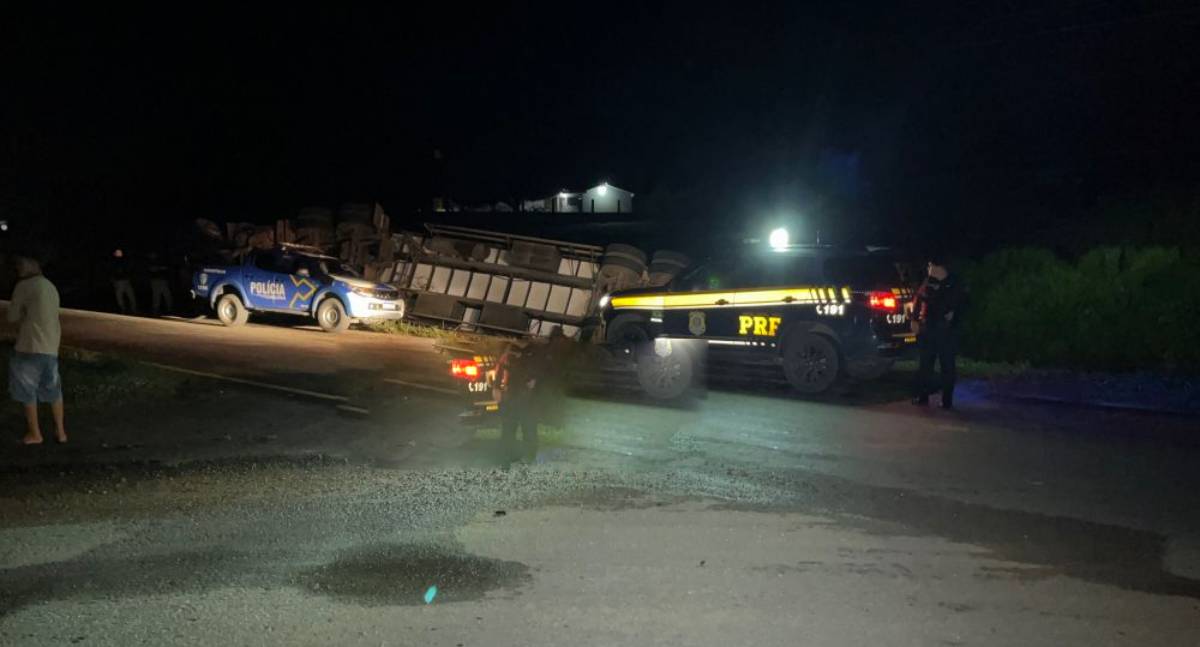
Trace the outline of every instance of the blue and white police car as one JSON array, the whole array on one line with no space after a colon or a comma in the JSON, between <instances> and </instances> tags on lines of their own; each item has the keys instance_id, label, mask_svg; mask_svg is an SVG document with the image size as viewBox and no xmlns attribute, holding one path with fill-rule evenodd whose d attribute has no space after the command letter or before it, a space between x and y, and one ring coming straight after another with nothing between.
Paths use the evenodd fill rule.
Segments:
<instances>
[{"instance_id":1,"label":"blue and white police car","mask_svg":"<svg viewBox=\"0 0 1200 647\"><path fill-rule=\"evenodd\" d=\"M240 265L203 267L193 275L192 293L195 298L205 299L224 325L233 326L245 324L251 312L286 313L314 318L324 331L337 332L346 330L353 320L396 320L405 317L405 303L397 289L386 284L365 280L338 259L322 254L316 249L292 245L281 245L269 250L255 250L247 254Z\"/></svg>"}]
</instances>

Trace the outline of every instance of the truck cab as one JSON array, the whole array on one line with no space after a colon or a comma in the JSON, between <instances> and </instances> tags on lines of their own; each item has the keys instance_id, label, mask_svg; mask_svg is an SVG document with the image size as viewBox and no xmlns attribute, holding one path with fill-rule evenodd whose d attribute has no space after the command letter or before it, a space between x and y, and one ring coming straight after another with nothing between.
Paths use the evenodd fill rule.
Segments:
<instances>
[{"instance_id":1,"label":"truck cab","mask_svg":"<svg viewBox=\"0 0 1200 647\"><path fill-rule=\"evenodd\" d=\"M405 304L397 290L390 285L365 280L338 259L311 248L281 244L273 249L250 251L239 264L224 266L205 266L194 273L192 293L195 298L205 299L224 325L233 326L244 324L253 312L280 313L314 318L323 330L336 333L347 329L353 320L392 320L404 318Z\"/></svg>"}]
</instances>

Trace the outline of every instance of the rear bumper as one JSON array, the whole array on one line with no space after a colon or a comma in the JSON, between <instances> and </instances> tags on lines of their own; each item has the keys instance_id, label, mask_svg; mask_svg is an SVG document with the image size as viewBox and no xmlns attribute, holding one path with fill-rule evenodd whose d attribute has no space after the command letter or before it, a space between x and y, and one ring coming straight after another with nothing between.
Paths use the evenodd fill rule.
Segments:
<instances>
[{"instance_id":1,"label":"rear bumper","mask_svg":"<svg viewBox=\"0 0 1200 647\"><path fill-rule=\"evenodd\" d=\"M489 401L472 402L471 408L459 414L459 423L464 426L471 427L475 427L488 426L494 424L499 418L500 407L498 402L489 400Z\"/></svg>"},{"instance_id":2,"label":"rear bumper","mask_svg":"<svg viewBox=\"0 0 1200 647\"><path fill-rule=\"evenodd\" d=\"M896 338L894 341L890 341L880 344L877 349L877 352L880 357L891 359L903 359L917 356L917 347L915 335L905 335Z\"/></svg>"}]
</instances>

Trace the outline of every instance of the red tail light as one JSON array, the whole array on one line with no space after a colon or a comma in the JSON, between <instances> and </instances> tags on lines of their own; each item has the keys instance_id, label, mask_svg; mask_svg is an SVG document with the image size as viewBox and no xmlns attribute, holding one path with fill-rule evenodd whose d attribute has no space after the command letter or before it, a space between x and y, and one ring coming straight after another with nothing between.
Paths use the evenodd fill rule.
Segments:
<instances>
[{"instance_id":1,"label":"red tail light","mask_svg":"<svg viewBox=\"0 0 1200 647\"><path fill-rule=\"evenodd\" d=\"M453 359L451 362L451 375L456 378L474 380L478 378L481 372L479 364L476 361L468 359Z\"/></svg>"},{"instance_id":2,"label":"red tail light","mask_svg":"<svg viewBox=\"0 0 1200 647\"><path fill-rule=\"evenodd\" d=\"M898 308L898 300L896 296L889 292L872 292L868 294L868 302L871 309L889 312L895 312Z\"/></svg>"}]
</instances>

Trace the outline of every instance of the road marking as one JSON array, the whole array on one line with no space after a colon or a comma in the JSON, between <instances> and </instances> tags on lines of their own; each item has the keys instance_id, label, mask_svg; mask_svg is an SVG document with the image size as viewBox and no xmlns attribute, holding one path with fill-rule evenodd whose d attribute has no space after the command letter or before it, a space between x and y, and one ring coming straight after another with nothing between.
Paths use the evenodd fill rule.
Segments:
<instances>
[{"instance_id":1,"label":"road marking","mask_svg":"<svg viewBox=\"0 0 1200 647\"><path fill-rule=\"evenodd\" d=\"M335 407L339 410L357 414L366 415L370 415L370 410L366 408L347 404L339 404Z\"/></svg>"},{"instance_id":2,"label":"road marking","mask_svg":"<svg viewBox=\"0 0 1200 647\"><path fill-rule=\"evenodd\" d=\"M423 389L450 395L459 395L459 391L451 389L418 383L409 382L393 378L384 378L384 381L389 383L416 388Z\"/></svg>"},{"instance_id":3,"label":"road marking","mask_svg":"<svg viewBox=\"0 0 1200 647\"><path fill-rule=\"evenodd\" d=\"M279 391L314 398L343 403L349 401L347 397L274 384L239 378L163 364L152 362L142 362L143 364L157 368L187 374Z\"/></svg>"}]
</instances>

